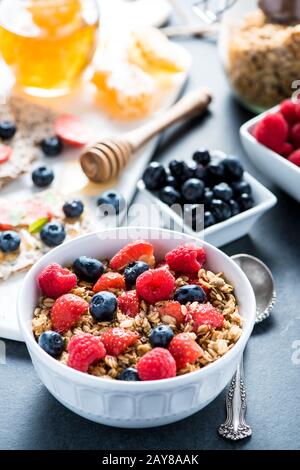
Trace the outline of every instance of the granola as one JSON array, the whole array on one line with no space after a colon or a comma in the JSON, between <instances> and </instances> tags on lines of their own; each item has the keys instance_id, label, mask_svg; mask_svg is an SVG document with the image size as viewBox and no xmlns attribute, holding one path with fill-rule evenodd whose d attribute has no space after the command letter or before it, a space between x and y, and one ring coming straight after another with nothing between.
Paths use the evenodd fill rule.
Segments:
<instances>
[{"instance_id":1,"label":"granola","mask_svg":"<svg viewBox=\"0 0 300 470\"><path fill-rule=\"evenodd\" d=\"M78 279L73 289L68 293L87 302L87 308L77 321L66 331L60 332L63 339L63 349L56 359L62 363L70 365L68 347L73 338L84 334L88 334L101 339L104 332L120 329L126 334L138 334L138 338L118 355L110 354L107 349L105 357L90 364L86 371L90 374L101 378L112 379L119 378L123 371L132 368L136 369L141 358L148 354L155 347L151 341L151 332L160 325L167 325L176 339L180 333L186 333L185 338L189 338L199 346L202 352L196 360L177 370L176 375L182 375L202 368L218 359L228 352L240 338L242 331L242 318L239 313L233 286L228 283L223 273L213 273L200 263L200 268L197 273L184 275L172 271L168 265L164 265L143 273L137 279L136 289L141 292L139 288L141 278L148 272L161 271L167 272L174 277L175 298L179 288L186 286L197 285L206 293L204 305L216 312L222 318L221 327L215 327L208 321L196 322L192 314L200 306L198 301L179 304L181 316L174 315L170 309L170 314L165 314L167 306L177 306L178 302L171 299L158 301L151 303L139 297L139 306L137 314L132 317L129 309L125 314L123 306L119 300L123 292L128 292L127 288L115 290L108 289L118 300L118 305L112 321L98 321L92 313L91 303L96 294L94 288L96 282ZM34 335L38 343L42 334L57 329L57 324L53 324L53 305L59 301L42 295L34 311L32 325ZM111 263L103 261L106 273L112 272ZM71 265L69 273L74 271Z\"/></svg>"},{"instance_id":2,"label":"granola","mask_svg":"<svg viewBox=\"0 0 300 470\"><path fill-rule=\"evenodd\" d=\"M288 26L270 22L260 9L246 16L241 25L235 28L234 24L229 32L227 57L225 67L234 89L243 100L250 105L262 108L272 107L291 95L291 86L294 81L299 79L300 56L300 25L298 24Z\"/></svg>"}]
</instances>

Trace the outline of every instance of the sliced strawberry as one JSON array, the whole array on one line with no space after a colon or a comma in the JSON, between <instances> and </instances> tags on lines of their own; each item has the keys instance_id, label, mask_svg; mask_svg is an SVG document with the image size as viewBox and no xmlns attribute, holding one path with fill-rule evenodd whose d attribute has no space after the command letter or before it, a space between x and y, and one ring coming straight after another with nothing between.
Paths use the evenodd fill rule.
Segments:
<instances>
[{"instance_id":1,"label":"sliced strawberry","mask_svg":"<svg viewBox=\"0 0 300 470\"><path fill-rule=\"evenodd\" d=\"M12 151L11 147L10 147L6 145L1 145L0 143L0 164L4 163L9 160L12 155L13 151Z\"/></svg>"},{"instance_id":2,"label":"sliced strawberry","mask_svg":"<svg viewBox=\"0 0 300 470\"><path fill-rule=\"evenodd\" d=\"M199 327L203 325L207 325L211 328L222 328L224 321L224 317L221 312L210 304L200 304L194 301L188 308L188 315L190 315L193 321L193 329L196 333Z\"/></svg>"},{"instance_id":3,"label":"sliced strawberry","mask_svg":"<svg viewBox=\"0 0 300 470\"><path fill-rule=\"evenodd\" d=\"M178 370L185 368L189 364L194 363L197 359L203 355L203 350L196 342L188 333L181 333L173 337L171 341L168 349L171 354L175 360Z\"/></svg>"},{"instance_id":4,"label":"sliced strawberry","mask_svg":"<svg viewBox=\"0 0 300 470\"><path fill-rule=\"evenodd\" d=\"M132 290L130 291L124 292L123 294L118 297L118 305L122 313L131 317L135 317L139 312L139 299L136 290Z\"/></svg>"},{"instance_id":5,"label":"sliced strawberry","mask_svg":"<svg viewBox=\"0 0 300 470\"><path fill-rule=\"evenodd\" d=\"M128 244L124 247L111 259L110 263L110 267L115 270L121 270L125 268L129 263L136 261L143 261L147 263L151 267L155 264L155 260L153 254L154 249L152 244L146 241L141 240L137 240Z\"/></svg>"},{"instance_id":6,"label":"sliced strawberry","mask_svg":"<svg viewBox=\"0 0 300 470\"><path fill-rule=\"evenodd\" d=\"M91 137L90 132L77 116L66 114L58 117L55 121L54 125L55 129L55 133L65 142L70 145L77 146L81 146L85 145L90 141Z\"/></svg>"},{"instance_id":7,"label":"sliced strawberry","mask_svg":"<svg viewBox=\"0 0 300 470\"><path fill-rule=\"evenodd\" d=\"M106 350L107 354L111 355L116 356L123 353L127 348L135 343L139 337L139 334L136 332L124 329L120 327L116 327L114 328L109 328L102 333L101 332L100 338Z\"/></svg>"},{"instance_id":8,"label":"sliced strawberry","mask_svg":"<svg viewBox=\"0 0 300 470\"><path fill-rule=\"evenodd\" d=\"M122 290L126 288L125 280L123 276L121 274L112 272L107 272L109 273L104 273L98 280L94 286L93 289L94 292L106 291L110 291L111 289L116 290L114 289Z\"/></svg>"},{"instance_id":9,"label":"sliced strawberry","mask_svg":"<svg viewBox=\"0 0 300 470\"><path fill-rule=\"evenodd\" d=\"M53 214L48 204L40 200L32 199L24 202L24 208L25 212L21 222L23 226L24 225L29 226L35 222L41 219L46 219L49 221L53 218Z\"/></svg>"},{"instance_id":10,"label":"sliced strawberry","mask_svg":"<svg viewBox=\"0 0 300 470\"><path fill-rule=\"evenodd\" d=\"M161 319L163 322L165 317L173 317L176 321L177 326L178 326L183 323L184 319L184 315L182 313L182 307L180 303L176 301L164 301L166 302L161 302L157 304L156 305L158 311Z\"/></svg>"}]
</instances>

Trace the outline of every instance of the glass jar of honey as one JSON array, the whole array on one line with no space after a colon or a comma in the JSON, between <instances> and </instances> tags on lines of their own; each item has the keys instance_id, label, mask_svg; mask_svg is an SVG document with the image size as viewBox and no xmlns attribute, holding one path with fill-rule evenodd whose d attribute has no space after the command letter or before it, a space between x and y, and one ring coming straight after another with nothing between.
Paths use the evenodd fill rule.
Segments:
<instances>
[{"instance_id":1,"label":"glass jar of honey","mask_svg":"<svg viewBox=\"0 0 300 470\"><path fill-rule=\"evenodd\" d=\"M93 57L97 42L99 19L97 0L0 0L0 54L13 73L17 84L24 89L27 93L39 96L58 96L68 93L80 78Z\"/></svg>"}]
</instances>

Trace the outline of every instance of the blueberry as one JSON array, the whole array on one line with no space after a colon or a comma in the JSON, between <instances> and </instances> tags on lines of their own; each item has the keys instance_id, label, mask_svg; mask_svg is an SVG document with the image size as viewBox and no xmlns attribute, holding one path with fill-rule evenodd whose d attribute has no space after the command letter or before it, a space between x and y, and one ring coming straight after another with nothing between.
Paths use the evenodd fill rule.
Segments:
<instances>
[{"instance_id":1,"label":"blueberry","mask_svg":"<svg viewBox=\"0 0 300 470\"><path fill-rule=\"evenodd\" d=\"M165 169L162 165L157 162L151 162L144 172L142 178L144 182L147 189L152 190L156 190L160 189L166 184L167 174L167 173Z\"/></svg>"},{"instance_id":2,"label":"blueberry","mask_svg":"<svg viewBox=\"0 0 300 470\"><path fill-rule=\"evenodd\" d=\"M213 196L213 191L209 188L205 188L203 199L203 203L204 205L209 207L213 199L214 195Z\"/></svg>"},{"instance_id":3,"label":"blueberry","mask_svg":"<svg viewBox=\"0 0 300 470\"><path fill-rule=\"evenodd\" d=\"M174 205L175 204L179 204L181 200L181 195L174 187L170 186L165 186L167 187L162 188L159 193L159 198L165 203L170 206Z\"/></svg>"},{"instance_id":4,"label":"blueberry","mask_svg":"<svg viewBox=\"0 0 300 470\"><path fill-rule=\"evenodd\" d=\"M191 178L184 182L182 186L181 191L182 195L187 202L192 203L200 203L201 200L204 193L204 189L205 187L203 182L202 181L195 178Z\"/></svg>"},{"instance_id":5,"label":"blueberry","mask_svg":"<svg viewBox=\"0 0 300 470\"><path fill-rule=\"evenodd\" d=\"M224 181L224 166L222 162L220 161L212 161L207 165L206 170L207 177L209 181L215 184Z\"/></svg>"},{"instance_id":6,"label":"blueberry","mask_svg":"<svg viewBox=\"0 0 300 470\"><path fill-rule=\"evenodd\" d=\"M171 173L174 177L178 183L183 182L190 178L192 178L194 173L195 167L196 166L192 164L190 167L185 161L174 160L169 163L169 168Z\"/></svg>"},{"instance_id":7,"label":"blueberry","mask_svg":"<svg viewBox=\"0 0 300 470\"><path fill-rule=\"evenodd\" d=\"M197 302L202 303L206 301L206 295L204 291L200 286L196 285L185 285L177 289L174 295L174 299L181 303L181 304L185 304L189 302Z\"/></svg>"},{"instance_id":8,"label":"blueberry","mask_svg":"<svg viewBox=\"0 0 300 470\"><path fill-rule=\"evenodd\" d=\"M225 181L231 182L232 181L236 181L240 180L243 176L244 170L242 165L240 161L237 157L233 156L227 156L223 161L224 169Z\"/></svg>"},{"instance_id":9,"label":"blueberry","mask_svg":"<svg viewBox=\"0 0 300 470\"><path fill-rule=\"evenodd\" d=\"M190 169L191 167L193 172L193 177L198 179L203 180L205 179L206 173L204 166L200 164L195 164L197 163L190 165Z\"/></svg>"},{"instance_id":10,"label":"blueberry","mask_svg":"<svg viewBox=\"0 0 300 470\"><path fill-rule=\"evenodd\" d=\"M217 185L216 184L213 188L213 194L215 199L220 199L226 202L230 200L231 199L233 195L233 191L230 186L226 183L222 182Z\"/></svg>"},{"instance_id":11,"label":"blueberry","mask_svg":"<svg viewBox=\"0 0 300 470\"><path fill-rule=\"evenodd\" d=\"M209 164L211 158L208 150L204 148L200 148L195 152L194 153L192 158L196 163L201 164L205 166L208 164Z\"/></svg>"},{"instance_id":12,"label":"blueberry","mask_svg":"<svg viewBox=\"0 0 300 470\"><path fill-rule=\"evenodd\" d=\"M38 341L39 346L48 354L53 357L58 357L63 352L64 346L64 341L61 335L58 333L54 331L49 330L42 333Z\"/></svg>"},{"instance_id":13,"label":"blueberry","mask_svg":"<svg viewBox=\"0 0 300 470\"><path fill-rule=\"evenodd\" d=\"M79 200L75 200L67 202L63 205L63 210L65 215L70 218L76 218L80 216L83 212L84 208L84 204Z\"/></svg>"},{"instance_id":14,"label":"blueberry","mask_svg":"<svg viewBox=\"0 0 300 470\"><path fill-rule=\"evenodd\" d=\"M56 156L60 154L62 152L63 148L63 144L60 138L56 136L52 136L50 137L44 138L41 142L41 147L44 154L48 156Z\"/></svg>"},{"instance_id":15,"label":"blueberry","mask_svg":"<svg viewBox=\"0 0 300 470\"><path fill-rule=\"evenodd\" d=\"M244 180L240 180L242 181L238 181L232 182L231 186L234 192L234 195L237 196L241 195L241 194L245 193L250 195L252 192L252 190L250 184Z\"/></svg>"},{"instance_id":16,"label":"blueberry","mask_svg":"<svg viewBox=\"0 0 300 470\"><path fill-rule=\"evenodd\" d=\"M8 139L12 138L15 134L17 129L16 128L15 124L13 122L5 120L0 122L0 138L4 139Z\"/></svg>"},{"instance_id":17,"label":"blueberry","mask_svg":"<svg viewBox=\"0 0 300 470\"><path fill-rule=\"evenodd\" d=\"M246 193L243 193L237 200L237 202L240 208L241 212L244 211L245 211L253 207L254 203L252 196Z\"/></svg>"},{"instance_id":18,"label":"blueberry","mask_svg":"<svg viewBox=\"0 0 300 470\"><path fill-rule=\"evenodd\" d=\"M4 232L0 232L0 250L5 253L8 253L16 251L19 247L21 242L20 236L16 232L12 231L2 231Z\"/></svg>"},{"instance_id":19,"label":"blueberry","mask_svg":"<svg viewBox=\"0 0 300 470\"><path fill-rule=\"evenodd\" d=\"M174 336L174 335L173 331L171 327L167 325L159 325L151 330L149 337L149 340L153 348L157 347L166 348L170 345L169 344Z\"/></svg>"},{"instance_id":20,"label":"blueberry","mask_svg":"<svg viewBox=\"0 0 300 470\"><path fill-rule=\"evenodd\" d=\"M32 180L34 184L38 187L44 187L49 186L52 182L54 178L54 174L52 170L46 166L42 166L35 169L32 173Z\"/></svg>"},{"instance_id":21,"label":"blueberry","mask_svg":"<svg viewBox=\"0 0 300 470\"><path fill-rule=\"evenodd\" d=\"M49 247L52 247L60 245L65 239L66 235L65 229L63 225L57 222L50 222L43 226L41 230L40 235L41 240Z\"/></svg>"},{"instance_id":22,"label":"blueberry","mask_svg":"<svg viewBox=\"0 0 300 470\"><path fill-rule=\"evenodd\" d=\"M216 224L216 219L213 214L209 211L205 211L204 216L204 228L207 228L215 224Z\"/></svg>"},{"instance_id":23,"label":"blueberry","mask_svg":"<svg viewBox=\"0 0 300 470\"><path fill-rule=\"evenodd\" d=\"M166 181L166 186L171 186L175 188L177 187L177 183L175 178L173 177L175 176L169 175L168 174Z\"/></svg>"},{"instance_id":24,"label":"blueberry","mask_svg":"<svg viewBox=\"0 0 300 470\"><path fill-rule=\"evenodd\" d=\"M136 280L141 274L149 269L149 265L147 263L140 261L135 262L131 263L125 268L124 272L125 280L128 286L134 286L136 282Z\"/></svg>"},{"instance_id":25,"label":"blueberry","mask_svg":"<svg viewBox=\"0 0 300 470\"><path fill-rule=\"evenodd\" d=\"M172 160L169 164L169 169L171 174L175 179L176 181L180 182L182 181L181 178L183 171L183 169L186 165L186 163L182 161L176 160Z\"/></svg>"},{"instance_id":26,"label":"blueberry","mask_svg":"<svg viewBox=\"0 0 300 470\"><path fill-rule=\"evenodd\" d=\"M90 312L93 317L96 321L103 322L109 322L114 320L116 315L117 307L117 299L115 295L109 292L104 291L98 293L93 296L90 306Z\"/></svg>"},{"instance_id":27,"label":"blueberry","mask_svg":"<svg viewBox=\"0 0 300 470\"><path fill-rule=\"evenodd\" d=\"M219 222L229 219L231 216L231 211L229 205L225 202L219 199L213 199L212 203L211 204L211 211L212 213L215 217L218 223Z\"/></svg>"},{"instance_id":28,"label":"blueberry","mask_svg":"<svg viewBox=\"0 0 300 470\"><path fill-rule=\"evenodd\" d=\"M117 376L117 380L128 381L140 381L137 370L133 368L126 368Z\"/></svg>"},{"instance_id":29,"label":"blueberry","mask_svg":"<svg viewBox=\"0 0 300 470\"><path fill-rule=\"evenodd\" d=\"M95 281L105 272L105 267L102 262L96 259L84 256L81 256L75 260L73 264L73 268L75 273L79 278L84 279L88 281Z\"/></svg>"},{"instance_id":30,"label":"blueberry","mask_svg":"<svg viewBox=\"0 0 300 470\"><path fill-rule=\"evenodd\" d=\"M125 206L125 200L123 196L119 193L115 191L109 190L110 191L106 191L100 195L97 199L97 206L102 207L100 206L105 205L112 206L114 209L116 214L120 214L118 213L123 210Z\"/></svg>"},{"instance_id":31,"label":"blueberry","mask_svg":"<svg viewBox=\"0 0 300 470\"><path fill-rule=\"evenodd\" d=\"M228 201L228 204L230 208L231 212L231 216L234 216L240 213L240 211L239 204L233 199L232 199Z\"/></svg>"}]
</instances>

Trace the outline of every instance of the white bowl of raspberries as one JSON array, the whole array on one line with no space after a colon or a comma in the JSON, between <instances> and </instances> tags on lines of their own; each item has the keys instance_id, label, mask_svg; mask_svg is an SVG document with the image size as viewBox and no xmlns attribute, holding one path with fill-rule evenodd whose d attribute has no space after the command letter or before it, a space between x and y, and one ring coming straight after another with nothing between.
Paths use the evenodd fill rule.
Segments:
<instances>
[{"instance_id":1,"label":"white bowl of raspberries","mask_svg":"<svg viewBox=\"0 0 300 470\"><path fill-rule=\"evenodd\" d=\"M294 102L289 98L277 106L259 115L245 123L240 130L241 140L250 158L260 171L277 184L281 189L300 202L300 191L299 187L300 181L300 103Z\"/></svg>"},{"instance_id":2,"label":"white bowl of raspberries","mask_svg":"<svg viewBox=\"0 0 300 470\"><path fill-rule=\"evenodd\" d=\"M64 405L79 415L99 423L120 427L147 427L163 425L182 419L198 411L209 403L222 391L233 375L253 328L256 308L254 293L246 276L230 258L215 247L184 234L161 229L131 227L107 230L80 237L54 249L37 262L26 276L18 298L18 315L20 327L38 376L51 393Z\"/></svg>"}]
</instances>

